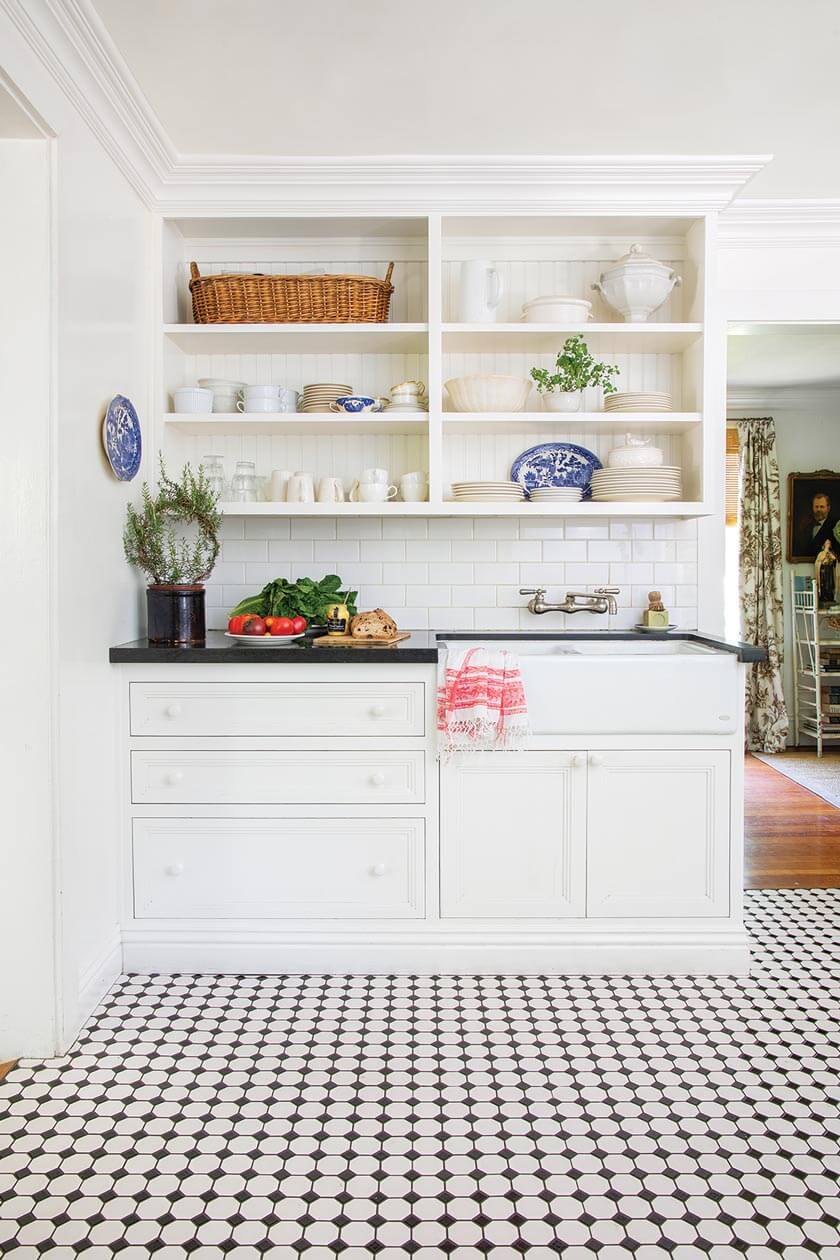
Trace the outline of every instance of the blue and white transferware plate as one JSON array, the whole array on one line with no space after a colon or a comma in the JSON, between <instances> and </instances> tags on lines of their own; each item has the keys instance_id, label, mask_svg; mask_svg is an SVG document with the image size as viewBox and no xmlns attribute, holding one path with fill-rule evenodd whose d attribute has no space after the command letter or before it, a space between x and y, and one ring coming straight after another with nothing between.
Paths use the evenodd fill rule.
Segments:
<instances>
[{"instance_id":1,"label":"blue and white transferware plate","mask_svg":"<svg viewBox=\"0 0 840 1260\"><path fill-rule=\"evenodd\" d=\"M117 394L110 402L103 423L103 443L108 460L116 477L123 481L131 481L136 475L140 466L142 454L142 440L139 418L133 405L127 397Z\"/></svg>"},{"instance_id":2,"label":"blue and white transferware plate","mask_svg":"<svg viewBox=\"0 0 840 1260\"><path fill-rule=\"evenodd\" d=\"M525 451L516 458L511 468L511 479L522 485L528 494L535 489L549 487L579 487L585 500L591 496L591 478L594 471L603 467L597 456L586 448L570 442L551 442L538 445Z\"/></svg>"}]
</instances>

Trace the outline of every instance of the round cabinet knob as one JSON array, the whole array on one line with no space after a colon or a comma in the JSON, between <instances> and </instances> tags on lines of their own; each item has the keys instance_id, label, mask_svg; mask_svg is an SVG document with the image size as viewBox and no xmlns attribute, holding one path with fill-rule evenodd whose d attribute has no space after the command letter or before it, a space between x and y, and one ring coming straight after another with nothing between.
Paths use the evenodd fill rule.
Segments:
<instances>
[{"instance_id":1,"label":"round cabinet knob","mask_svg":"<svg viewBox=\"0 0 840 1260\"><path fill-rule=\"evenodd\" d=\"M380 771L377 771L370 774L369 781L372 786L379 787L384 785L386 780L385 778L385 774Z\"/></svg>"},{"instance_id":2,"label":"round cabinet knob","mask_svg":"<svg viewBox=\"0 0 840 1260\"><path fill-rule=\"evenodd\" d=\"M184 868L183 864L179 862L175 862L166 866L165 870L166 876L175 877L180 876L183 872Z\"/></svg>"},{"instance_id":3,"label":"round cabinet knob","mask_svg":"<svg viewBox=\"0 0 840 1260\"><path fill-rule=\"evenodd\" d=\"M604 756L599 753L591 753L589 757L589 764L594 767L602 766L604 763Z\"/></svg>"},{"instance_id":4,"label":"round cabinet knob","mask_svg":"<svg viewBox=\"0 0 840 1260\"><path fill-rule=\"evenodd\" d=\"M586 755L583 753L574 753L571 758L571 765L574 767L583 767L586 763Z\"/></svg>"},{"instance_id":5,"label":"round cabinet knob","mask_svg":"<svg viewBox=\"0 0 840 1260\"><path fill-rule=\"evenodd\" d=\"M370 709L370 715L375 718L379 718L385 715L386 709L384 704L374 704Z\"/></svg>"},{"instance_id":6,"label":"round cabinet knob","mask_svg":"<svg viewBox=\"0 0 840 1260\"><path fill-rule=\"evenodd\" d=\"M376 863L370 867L370 875L377 878L383 877L387 872L387 868L385 864L380 862L381 863Z\"/></svg>"},{"instance_id":7,"label":"round cabinet knob","mask_svg":"<svg viewBox=\"0 0 840 1260\"><path fill-rule=\"evenodd\" d=\"M181 715L182 709L180 703L174 702L165 707L165 716L171 719L176 718Z\"/></svg>"},{"instance_id":8,"label":"round cabinet knob","mask_svg":"<svg viewBox=\"0 0 840 1260\"><path fill-rule=\"evenodd\" d=\"M172 770L165 775L165 780L166 784L174 786L183 781L184 776L182 771L178 770Z\"/></svg>"}]
</instances>

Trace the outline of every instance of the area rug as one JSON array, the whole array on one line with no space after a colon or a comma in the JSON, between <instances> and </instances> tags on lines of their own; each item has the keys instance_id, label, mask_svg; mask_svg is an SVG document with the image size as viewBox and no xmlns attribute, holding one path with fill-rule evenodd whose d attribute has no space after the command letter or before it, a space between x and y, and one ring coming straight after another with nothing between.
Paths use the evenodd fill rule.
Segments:
<instances>
[{"instance_id":1,"label":"area rug","mask_svg":"<svg viewBox=\"0 0 840 1260\"><path fill-rule=\"evenodd\" d=\"M840 809L840 750L825 752L822 758L817 758L815 753L803 753L794 749L778 754L753 753L757 758L792 780L824 799L836 807Z\"/></svg>"}]
</instances>

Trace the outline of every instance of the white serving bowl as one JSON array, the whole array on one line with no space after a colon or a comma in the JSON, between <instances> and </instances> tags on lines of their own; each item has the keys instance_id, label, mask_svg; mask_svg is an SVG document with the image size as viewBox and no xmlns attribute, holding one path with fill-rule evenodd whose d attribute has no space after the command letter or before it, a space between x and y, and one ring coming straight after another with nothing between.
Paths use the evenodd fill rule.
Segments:
<instances>
[{"instance_id":1,"label":"white serving bowl","mask_svg":"<svg viewBox=\"0 0 840 1260\"><path fill-rule=\"evenodd\" d=\"M181 414L208 414L212 412L214 395L211 390L194 386L176 388L173 392L173 404L175 412Z\"/></svg>"},{"instance_id":2,"label":"white serving bowl","mask_svg":"<svg viewBox=\"0 0 840 1260\"><path fill-rule=\"evenodd\" d=\"M565 296L544 296L532 300L524 304L522 308L524 322L571 324L583 324L590 318L592 303L588 301Z\"/></svg>"},{"instance_id":3,"label":"white serving bowl","mask_svg":"<svg viewBox=\"0 0 840 1260\"><path fill-rule=\"evenodd\" d=\"M456 412L501 412L510 413L523 411L532 387L530 379L500 375L477 375L451 379L444 384Z\"/></svg>"}]
</instances>

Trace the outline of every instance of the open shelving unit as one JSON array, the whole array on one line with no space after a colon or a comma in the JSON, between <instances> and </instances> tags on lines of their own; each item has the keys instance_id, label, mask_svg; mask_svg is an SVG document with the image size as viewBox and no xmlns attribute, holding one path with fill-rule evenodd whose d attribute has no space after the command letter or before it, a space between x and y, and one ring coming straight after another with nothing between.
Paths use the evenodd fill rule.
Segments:
<instances>
[{"instance_id":1,"label":"open shelving unit","mask_svg":"<svg viewBox=\"0 0 840 1260\"><path fill-rule=\"evenodd\" d=\"M160 243L157 442L171 467L221 455L229 476L237 459L251 459L266 480L274 468L309 469L318 476L340 476L348 487L366 465L387 466L394 482L405 472L423 468L431 484L428 503L308 505L265 502L223 505L227 513L241 515L616 516L702 516L710 513L711 460L707 403L709 231L705 216L399 215L388 217L162 217ZM451 502L452 480L507 477L513 458L532 445L556 439L584 444L604 461L618 435L642 432L665 450L665 461L682 467L685 498L671 503L467 504ZM390 322L383 324L196 325L192 322L187 280L192 259L204 274L223 271L358 272L383 276L390 260L395 263ZM622 390L669 389L674 399L673 413L604 413L600 391L587 391L579 413L545 412L535 389L522 414L463 414L450 410L445 381L464 374L501 373L527 377L531 366L550 366L567 336L582 332L593 353L619 365ZM206 376L301 388L307 383L334 379L375 397L387 397L391 386L404 379L423 380L429 389L429 414L346 417L328 414L182 416L171 412L172 390ZM646 324L626 324L590 288L603 269L637 242L678 271L684 281ZM492 258L506 289L496 324L457 323L458 277L463 260ZM523 302L549 292L591 298L594 318L586 325L527 324L519 319Z\"/></svg>"},{"instance_id":2,"label":"open shelving unit","mask_svg":"<svg viewBox=\"0 0 840 1260\"><path fill-rule=\"evenodd\" d=\"M826 633L827 619L840 620L840 610L819 608L815 579L791 574L794 645L793 679L794 683L794 743L798 746L802 734L815 740L818 757L822 756L824 743L840 740L840 631L832 638Z\"/></svg>"}]
</instances>

